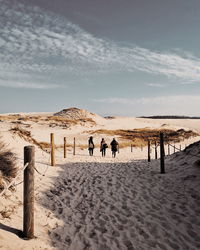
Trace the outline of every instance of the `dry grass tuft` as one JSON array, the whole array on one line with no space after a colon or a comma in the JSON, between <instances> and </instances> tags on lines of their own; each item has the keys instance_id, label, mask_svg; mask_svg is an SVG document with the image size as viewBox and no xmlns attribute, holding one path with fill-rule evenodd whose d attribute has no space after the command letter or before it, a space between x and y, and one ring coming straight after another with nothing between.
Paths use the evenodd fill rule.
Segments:
<instances>
[{"instance_id":1,"label":"dry grass tuft","mask_svg":"<svg viewBox=\"0 0 200 250\"><path fill-rule=\"evenodd\" d=\"M72 126L79 125L79 124L84 126L85 124L96 125L96 123L93 119L89 118L79 119L71 119L61 116L48 116L46 119L46 121L50 121L50 124L48 124L52 127L59 126L59 127L68 128Z\"/></svg>"},{"instance_id":2,"label":"dry grass tuft","mask_svg":"<svg viewBox=\"0 0 200 250\"><path fill-rule=\"evenodd\" d=\"M190 130L188 131L183 130L185 129L180 129L176 131L167 129L158 129L140 128L142 129L126 130L107 130L103 129L94 131L92 132L91 130L91 133L96 134L100 134L110 136L117 136L121 139L124 140L128 140L129 142L124 141L120 143L121 147L124 147L132 145L131 144L135 147L140 146L144 146L146 145L148 140L155 141L159 141L159 136L160 132L164 133L166 137L168 142L179 142L185 139L192 137L198 136L198 134Z\"/></svg>"},{"instance_id":3,"label":"dry grass tuft","mask_svg":"<svg viewBox=\"0 0 200 250\"><path fill-rule=\"evenodd\" d=\"M12 128L11 127L10 131L15 134L16 134L22 138L26 141L33 144L37 146L44 151L49 151L50 147L50 143L44 142L39 142L32 137L31 132L21 128L22 127L17 126Z\"/></svg>"},{"instance_id":4,"label":"dry grass tuft","mask_svg":"<svg viewBox=\"0 0 200 250\"><path fill-rule=\"evenodd\" d=\"M16 159L15 154L8 150L4 143L0 141L0 189L2 189L5 187L5 183L8 182L9 182L13 179L12 178L16 177L17 171L16 163Z\"/></svg>"}]
</instances>

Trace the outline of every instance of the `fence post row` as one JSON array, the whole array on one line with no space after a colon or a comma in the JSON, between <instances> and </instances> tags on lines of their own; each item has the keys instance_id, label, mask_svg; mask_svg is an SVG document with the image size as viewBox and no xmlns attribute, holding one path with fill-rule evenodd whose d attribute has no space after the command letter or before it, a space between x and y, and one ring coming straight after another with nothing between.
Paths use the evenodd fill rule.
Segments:
<instances>
[{"instance_id":1,"label":"fence post row","mask_svg":"<svg viewBox=\"0 0 200 250\"><path fill-rule=\"evenodd\" d=\"M23 201L24 199L23 219L23 237L26 239L30 239L34 238L34 178L35 158L35 150L34 146L27 146L25 147L24 148L24 164L29 163L27 167L25 168L24 173L24 191L23 189L24 194Z\"/></svg>"},{"instance_id":2,"label":"fence post row","mask_svg":"<svg viewBox=\"0 0 200 250\"><path fill-rule=\"evenodd\" d=\"M165 164L164 159L165 155L164 146L164 137L162 131L160 134L160 170L161 174L164 173L165 173Z\"/></svg>"},{"instance_id":3,"label":"fence post row","mask_svg":"<svg viewBox=\"0 0 200 250\"><path fill-rule=\"evenodd\" d=\"M150 149L151 151L150 146L150 140L148 140L148 162L152 161L151 160Z\"/></svg>"},{"instance_id":4,"label":"fence post row","mask_svg":"<svg viewBox=\"0 0 200 250\"><path fill-rule=\"evenodd\" d=\"M51 166L55 166L55 150L54 137L54 133L51 133L50 138L51 136Z\"/></svg>"},{"instance_id":5,"label":"fence post row","mask_svg":"<svg viewBox=\"0 0 200 250\"><path fill-rule=\"evenodd\" d=\"M66 137L64 137L64 158L66 158Z\"/></svg>"}]
</instances>

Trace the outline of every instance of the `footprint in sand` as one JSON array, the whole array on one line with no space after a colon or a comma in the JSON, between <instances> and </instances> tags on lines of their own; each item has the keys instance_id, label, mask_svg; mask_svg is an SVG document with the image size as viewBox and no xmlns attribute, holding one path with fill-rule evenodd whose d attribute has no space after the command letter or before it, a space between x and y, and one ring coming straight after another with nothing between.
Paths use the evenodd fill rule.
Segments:
<instances>
[{"instance_id":1,"label":"footprint in sand","mask_svg":"<svg viewBox=\"0 0 200 250\"><path fill-rule=\"evenodd\" d=\"M71 245L72 241L70 237L68 235L66 236L65 237L64 241L67 245Z\"/></svg>"}]
</instances>

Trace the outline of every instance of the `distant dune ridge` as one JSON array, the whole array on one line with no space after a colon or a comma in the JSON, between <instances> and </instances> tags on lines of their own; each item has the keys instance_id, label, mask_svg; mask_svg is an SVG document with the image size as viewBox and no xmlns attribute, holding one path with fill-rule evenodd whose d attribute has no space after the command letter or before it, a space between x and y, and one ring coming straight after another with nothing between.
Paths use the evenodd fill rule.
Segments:
<instances>
[{"instance_id":1,"label":"distant dune ridge","mask_svg":"<svg viewBox=\"0 0 200 250\"><path fill-rule=\"evenodd\" d=\"M76 120L85 119L96 119L97 117L99 118L103 118L98 115L90 112L86 110L77 108L76 107L72 107L72 108L63 109L63 110L54 114L54 116L60 116L64 117L68 119Z\"/></svg>"}]
</instances>

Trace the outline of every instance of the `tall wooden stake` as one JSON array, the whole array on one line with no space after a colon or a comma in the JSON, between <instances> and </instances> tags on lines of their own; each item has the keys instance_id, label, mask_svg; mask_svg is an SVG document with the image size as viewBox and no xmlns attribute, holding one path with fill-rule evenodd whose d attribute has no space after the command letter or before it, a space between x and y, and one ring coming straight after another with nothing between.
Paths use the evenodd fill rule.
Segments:
<instances>
[{"instance_id":1,"label":"tall wooden stake","mask_svg":"<svg viewBox=\"0 0 200 250\"><path fill-rule=\"evenodd\" d=\"M168 143L168 155L170 155L170 145Z\"/></svg>"},{"instance_id":2,"label":"tall wooden stake","mask_svg":"<svg viewBox=\"0 0 200 250\"><path fill-rule=\"evenodd\" d=\"M131 143L131 152L133 152L133 145Z\"/></svg>"},{"instance_id":3,"label":"tall wooden stake","mask_svg":"<svg viewBox=\"0 0 200 250\"><path fill-rule=\"evenodd\" d=\"M148 139L148 162L152 161L151 160L150 151L151 150L150 147L150 141Z\"/></svg>"},{"instance_id":4,"label":"tall wooden stake","mask_svg":"<svg viewBox=\"0 0 200 250\"><path fill-rule=\"evenodd\" d=\"M155 140L155 159L157 159L157 142Z\"/></svg>"},{"instance_id":5,"label":"tall wooden stake","mask_svg":"<svg viewBox=\"0 0 200 250\"><path fill-rule=\"evenodd\" d=\"M24 194L23 201L24 199L23 218L23 237L26 239L30 239L34 238L34 177L35 157L35 150L34 146L27 146L25 147L24 148L24 164L29 163L27 167L25 168L24 173L24 191L23 189Z\"/></svg>"},{"instance_id":6,"label":"tall wooden stake","mask_svg":"<svg viewBox=\"0 0 200 250\"><path fill-rule=\"evenodd\" d=\"M75 149L76 145L75 142L76 144L75 138L74 136L74 140L73 151L73 155L75 155Z\"/></svg>"},{"instance_id":7,"label":"tall wooden stake","mask_svg":"<svg viewBox=\"0 0 200 250\"><path fill-rule=\"evenodd\" d=\"M165 173L165 165L164 158L165 154L164 147L164 137L162 131L160 134L160 170L161 174L164 173Z\"/></svg>"},{"instance_id":8,"label":"tall wooden stake","mask_svg":"<svg viewBox=\"0 0 200 250\"><path fill-rule=\"evenodd\" d=\"M55 150L54 137L54 133L51 133L50 138L51 136L51 166L55 166Z\"/></svg>"},{"instance_id":9,"label":"tall wooden stake","mask_svg":"<svg viewBox=\"0 0 200 250\"><path fill-rule=\"evenodd\" d=\"M66 137L64 137L64 158L66 158Z\"/></svg>"}]
</instances>

